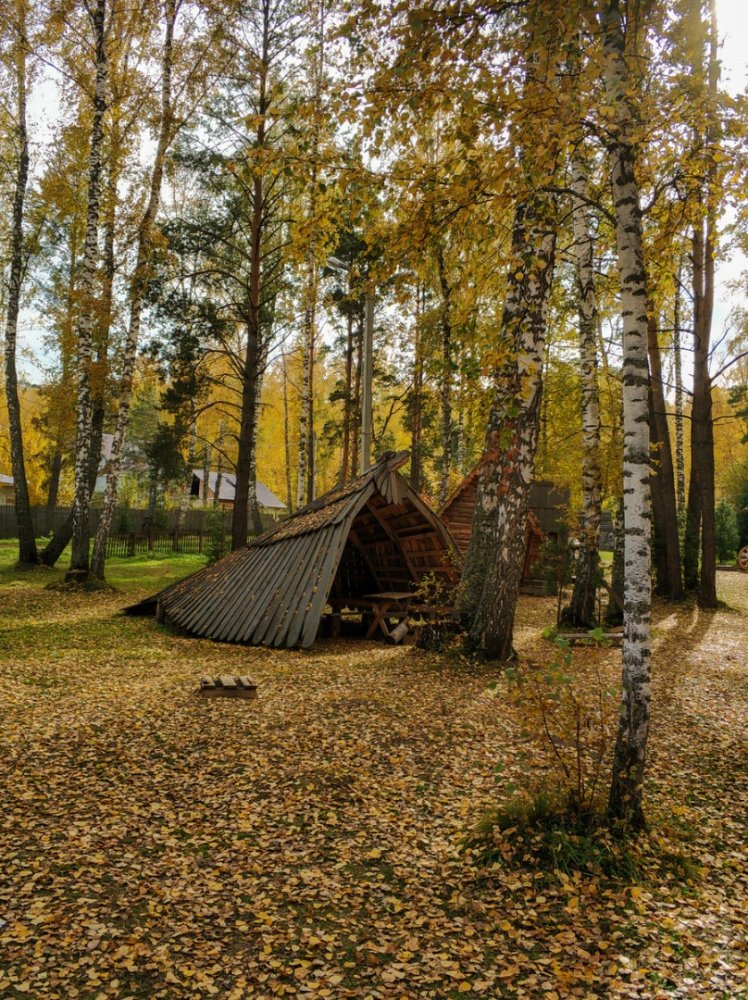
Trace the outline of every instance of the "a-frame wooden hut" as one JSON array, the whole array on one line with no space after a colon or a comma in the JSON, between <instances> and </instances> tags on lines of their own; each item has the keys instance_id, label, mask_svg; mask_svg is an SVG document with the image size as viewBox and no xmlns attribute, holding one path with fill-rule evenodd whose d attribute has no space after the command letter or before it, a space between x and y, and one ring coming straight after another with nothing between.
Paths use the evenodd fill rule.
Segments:
<instances>
[{"instance_id":1,"label":"a-frame wooden hut","mask_svg":"<svg viewBox=\"0 0 748 1000\"><path fill-rule=\"evenodd\" d=\"M153 613L195 635L222 641L281 647L310 646L315 640L327 602L339 607L362 608L368 595L411 594L426 573L456 585L461 573L461 555L447 527L396 471L407 461L408 452L389 453L358 478L338 486L248 545L128 610L132 613Z\"/></svg>"},{"instance_id":2,"label":"a-frame wooden hut","mask_svg":"<svg viewBox=\"0 0 748 1000\"><path fill-rule=\"evenodd\" d=\"M533 569L539 558L542 545L548 539L558 540L564 532L563 509L568 503L568 495L547 481L535 481L530 488L529 510L525 530L525 553L521 583L523 589L534 593L538 590L533 577ZM479 463L465 478L449 497L439 515L449 529L464 558L470 542L477 497L478 484L481 467Z\"/></svg>"}]
</instances>

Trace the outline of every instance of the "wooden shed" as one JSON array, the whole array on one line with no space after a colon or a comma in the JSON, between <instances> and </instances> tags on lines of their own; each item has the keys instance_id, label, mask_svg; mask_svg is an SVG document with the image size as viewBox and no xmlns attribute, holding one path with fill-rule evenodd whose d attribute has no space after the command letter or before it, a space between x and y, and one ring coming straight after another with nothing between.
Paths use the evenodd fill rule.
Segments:
<instances>
[{"instance_id":1,"label":"wooden shed","mask_svg":"<svg viewBox=\"0 0 748 1000\"><path fill-rule=\"evenodd\" d=\"M408 598L426 573L455 585L461 574L461 555L447 527L396 471L407 461L408 452L388 453L357 479L331 490L250 544L127 610L131 613L152 613L194 635L222 641L281 647L309 646L314 642L326 607L359 609L376 605L376 598Z\"/></svg>"},{"instance_id":2,"label":"wooden shed","mask_svg":"<svg viewBox=\"0 0 748 1000\"><path fill-rule=\"evenodd\" d=\"M568 495L549 481L535 481L530 488L530 504L525 531L525 553L521 585L524 590L534 592L538 590L533 581L533 568L539 558L542 545L548 538L557 541L563 537L565 531L564 518L565 508L568 504ZM473 520L477 498L478 484L481 467L479 463L465 478L450 496L440 512L440 516L450 530L463 556L467 551L472 533Z\"/></svg>"}]
</instances>

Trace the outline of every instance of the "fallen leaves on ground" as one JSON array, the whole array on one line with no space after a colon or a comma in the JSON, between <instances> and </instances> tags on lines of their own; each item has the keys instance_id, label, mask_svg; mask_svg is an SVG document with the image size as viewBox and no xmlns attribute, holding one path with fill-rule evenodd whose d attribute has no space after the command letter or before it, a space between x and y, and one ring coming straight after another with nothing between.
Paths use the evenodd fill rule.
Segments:
<instances>
[{"instance_id":1,"label":"fallen leaves on ground","mask_svg":"<svg viewBox=\"0 0 748 1000\"><path fill-rule=\"evenodd\" d=\"M460 850L460 840L485 810L496 804L495 765L521 780L521 718L509 701L485 691L496 670L414 650L346 640L319 643L311 652L247 649L176 636L152 621L118 616L133 593L77 595L44 590L36 576L4 586L0 756L4 792L0 833L0 995L48 998L265 997L397 998L504 997L737 997L746 993L746 821L748 577L727 572L719 579L723 598L743 612L659 607L656 626L652 734L647 797L651 819L681 835L702 876L692 884L609 885L596 879L501 868L481 869ZM201 674L250 673L260 684L257 701L203 700L193 695ZM553 602L526 597L519 610L517 643L522 656L548 656L539 632L553 616ZM605 673L617 682L620 653L615 650L593 650ZM148 566L137 583L141 593L149 591Z\"/></svg>"}]
</instances>

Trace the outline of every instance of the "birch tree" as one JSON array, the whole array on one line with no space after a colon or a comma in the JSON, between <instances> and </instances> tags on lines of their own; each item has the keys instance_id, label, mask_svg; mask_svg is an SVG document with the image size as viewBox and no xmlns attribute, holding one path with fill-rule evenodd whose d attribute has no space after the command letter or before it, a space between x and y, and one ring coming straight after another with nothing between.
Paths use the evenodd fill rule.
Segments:
<instances>
[{"instance_id":1,"label":"birch tree","mask_svg":"<svg viewBox=\"0 0 748 1000\"><path fill-rule=\"evenodd\" d=\"M524 557L525 532L530 486L534 477L534 461L538 441L543 359L556 239L555 201L552 196L538 193L526 197L516 209L512 239L513 261L508 281L500 336L512 354L498 374L491 405L471 539L456 608L473 646L489 659L510 660L514 654L512 642L514 618Z\"/></svg>"},{"instance_id":2,"label":"birch tree","mask_svg":"<svg viewBox=\"0 0 748 1000\"><path fill-rule=\"evenodd\" d=\"M82 305L76 334L77 364L75 479L71 560L67 580L85 580L89 574L89 508L91 492L90 473L93 405L91 379L97 311L96 299L99 255L98 239L105 112L107 105L107 20L106 0L96 0L96 5L88 10L92 31L95 56L95 75L89 161L87 214L81 280Z\"/></svg>"},{"instance_id":3,"label":"birch tree","mask_svg":"<svg viewBox=\"0 0 748 1000\"><path fill-rule=\"evenodd\" d=\"M128 423L141 321L147 290L148 274L155 221L158 212L166 155L175 132L172 96L172 71L175 23L179 5L178 0L164 0L164 38L162 54L160 116L159 134L151 172L147 204L138 230L136 263L130 283L130 313L128 330L123 353L118 415L112 445L103 504L95 540L92 562L92 571L97 578L103 579L107 543L111 528L116 501L121 462Z\"/></svg>"},{"instance_id":4,"label":"birch tree","mask_svg":"<svg viewBox=\"0 0 748 1000\"><path fill-rule=\"evenodd\" d=\"M624 627L621 707L608 808L611 817L638 827L644 826L643 783L649 725L650 697L650 625L651 619L650 540L651 524L649 471L648 380L647 347L647 283L642 250L642 222L636 173L636 123L619 0L607 0L600 15L603 47L605 91L612 116L608 145L611 165L623 323L624 500Z\"/></svg>"}]
</instances>

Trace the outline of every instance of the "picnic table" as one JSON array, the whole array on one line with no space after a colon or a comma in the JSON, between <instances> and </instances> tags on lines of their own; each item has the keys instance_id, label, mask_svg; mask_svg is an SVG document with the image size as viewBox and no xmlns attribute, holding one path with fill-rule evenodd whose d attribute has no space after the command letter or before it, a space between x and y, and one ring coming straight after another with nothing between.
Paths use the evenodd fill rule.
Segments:
<instances>
[{"instance_id":1,"label":"picnic table","mask_svg":"<svg viewBox=\"0 0 748 1000\"><path fill-rule=\"evenodd\" d=\"M360 597L342 597L330 598L328 602L332 608L337 610L346 608L368 612L372 615L366 633L366 639L372 638L379 629L386 639L390 637L390 630L386 618L397 617L400 622L406 617L416 596L411 592L386 591L377 593L367 594Z\"/></svg>"},{"instance_id":2,"label":"picnic table","mask_svg":"<svg viewBox=\"0 0 748 1000\"><path fill-rule=\"evenodd\" d=\"M366 595L364 599L371 600L373 607L373 617L366 634L367 639L372 638L378 628L382 631L386 639L390 637L390 631L386 619L388 615L396 615L400 620L407 616L411 603L416 595L409 592L401 592L389 591Z\"/></svg>"}]
</instances>

